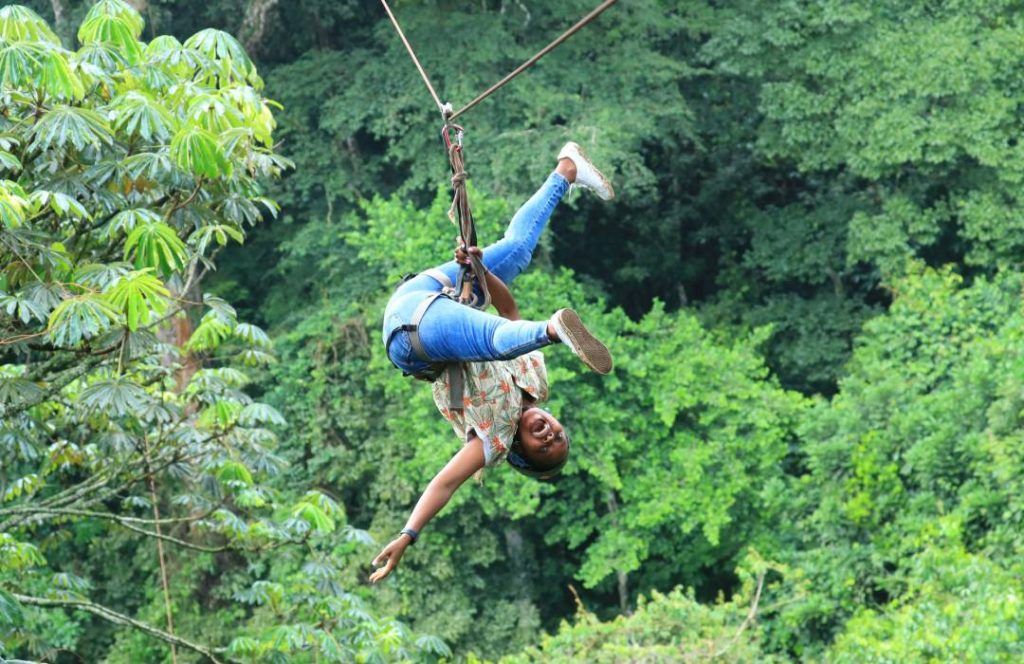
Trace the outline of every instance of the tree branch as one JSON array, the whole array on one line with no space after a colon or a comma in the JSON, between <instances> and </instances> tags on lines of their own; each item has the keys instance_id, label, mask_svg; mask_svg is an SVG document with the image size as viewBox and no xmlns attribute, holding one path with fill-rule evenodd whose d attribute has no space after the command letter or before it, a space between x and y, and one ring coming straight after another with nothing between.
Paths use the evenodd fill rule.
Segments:
<instances>
[{"instance_id":1,"label":"tree branch","mask_svg":"<svg viewBox=\"0 0 1024 664\"><path fill-rule=\"evenodd\" d=\"M23 604L45 608L65 608L84 611L95 615L115 624L132 627L148 635L174 645L189 649L202 655L216 664L224 664L224 660L219 659L218 654L224 652L225 648L213 648L205 645L199 644L169 633L103 606L87 600L42 598L12 593L13 597Z\"/></svg>"}]
</instances>

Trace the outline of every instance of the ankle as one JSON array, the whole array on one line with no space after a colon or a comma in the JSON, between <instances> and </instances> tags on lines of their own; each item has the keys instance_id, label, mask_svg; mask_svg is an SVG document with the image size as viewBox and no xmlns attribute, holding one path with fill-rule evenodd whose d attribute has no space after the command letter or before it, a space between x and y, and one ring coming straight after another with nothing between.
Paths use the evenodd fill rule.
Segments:
<instances>
[{"instance_id":1,"label":"ankle","mask_svg":"<svg viewBox=\"0 0 1024 664\"><path fill-rule=\"evenodd\" d=\"M569 183L573 183L576 180L577 170L575 163L566 156L558 161L555 171L557 173L566 179Z\"/></svg>"},{"instance_id":2,"label":"ankle","mask_svg":"<svg viewBox=\"0 0 1024 664\"><path fill-rule=\"evenodd\" d=\"M553 320L549 320L547 324L546 332L549 339L552 343L556 343L560 342L560 338L557 333Z\"/></svg>"}]
</instances>

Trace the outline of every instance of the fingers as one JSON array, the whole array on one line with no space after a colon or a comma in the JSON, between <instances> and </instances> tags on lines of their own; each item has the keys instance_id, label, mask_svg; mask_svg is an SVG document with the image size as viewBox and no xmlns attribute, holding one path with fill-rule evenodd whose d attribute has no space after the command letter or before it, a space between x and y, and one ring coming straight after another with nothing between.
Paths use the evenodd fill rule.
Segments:
<instances>
[{"instance_id":1,"label":"fingers","mask_svg":"<svg viewBox=\"0 0 1024 664\"><path fill-rule=\"evenodd\" d=\"M387 577L394 568L394 564L393 560L388 560L387 564L383 567L375 571L370 575L369 580L371 583L375 583Z\"/></svg>"},{"instance_id":2,"label":"fingers","mask_svg":"<svg viewBox=\"0 0 1024 664\"><path fill-rule=\"evenodd\" d=\"M372 561L371 564L375 566L379 566L390 558L392 554L393 546L394 542L390 542Z\"/></svg>"}]
</instances>

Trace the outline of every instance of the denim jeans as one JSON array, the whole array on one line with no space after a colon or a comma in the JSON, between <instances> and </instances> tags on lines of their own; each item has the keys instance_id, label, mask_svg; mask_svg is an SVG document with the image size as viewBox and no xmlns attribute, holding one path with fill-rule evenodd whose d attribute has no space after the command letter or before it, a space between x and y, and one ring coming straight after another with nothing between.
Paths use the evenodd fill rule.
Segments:
<instances>
[{"instance_id":1,"label":"denim jeans","mask_svg":"<svg viewBox=\"0 0 1024 664\"><path fill-rule=\"evenodd\" d=\"M432 303L420 321L418 331L423 348L431 360L440 362L506 360L551 344L546 331L547 321L513 321L440 297ZM529 265L538 240L554 209L570 185L559 173L552 173L541 187L514 215L503 238L483 250L483 264L507 285ZM392 296L385 310L383 332L385 345L393 335L389 351L390 359L406 373L420 373L430 364L421 360L414 353L407 332L395 329L411 322L414 311L425 298L443 288L441 283L427 274L420 274L399 287ZM460 267L454 260L434 268L442 271L454 284Z\"/></svg>"}]
</instances>

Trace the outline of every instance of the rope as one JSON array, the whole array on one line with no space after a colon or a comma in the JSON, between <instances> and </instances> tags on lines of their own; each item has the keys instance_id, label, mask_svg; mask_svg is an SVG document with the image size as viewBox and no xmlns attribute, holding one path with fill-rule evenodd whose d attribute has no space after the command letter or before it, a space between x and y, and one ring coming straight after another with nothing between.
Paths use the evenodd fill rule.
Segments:
<instances>
[{"instance_id":1,"label":"rope","mask_svg":"<svg viewBox=\"0 0 1024 664\"><path fill-rule=\"evenodd\" d=\"M446 145L452 173L451 181L454 194L448 213L449 219L459 227L462 244L466 247L476 246L478 242L475 225L466 188L467 176L465 169L461 141L463 133L462 127L446 122L443 131L443 138ZM486 269L479 258L467 251L471 264L461 266L455 288L459 301L479 309L485 309L489 306L491 299L486 283ZM482 295L478 302L474 296L472 287L474 279L479 284ZM453 129L456 133L456 141L450 140Z\"/></svg>"},{"instance_id":2,"label":"rope","mask_svg":"<svg viewBox=\"0 0 1024 664\"><path fill-rule=\"evenodd\" d=\"M605 0L589 13L540 51L456 112L452 113L452 105L442 103L386 0L380 0L384 8L445 121L442 134L449 158L452 174L453 200L447 216L459 226L461 241L466 248L477 245L477 235L466 189L467 176L465 170L461 143L464 130L452 121L478 104L542 58L613 5L618 0ZM471 264L461 266L455 289L460 302L484 310L490 303L490 296L486 284L486 269L478 258L467 251ZM483 297L478 301L473 294L473 280L479 284ZM451 131L456 131L456 140L451 140Z\"/></svg>"},{"instance_id":3,"label":"rope","mask_svg":"<svg viewBox=\"0 0 1024 664\"><path fill-rule=\"evenodd\" d=\"M447 118L452 121L475 106L539 60L593 20L611 6L618 0L606 0L597 7L547 46L478 96L459 110Z\"/></svg>"},{"instance_id":4,"label":"rope","mask_svg":"<svg viewBox=\"0 0 1024 664\"><path fill-rule=\"evenodd\" d=\"M396 18L392 12L386 0L380 0L383 6L421 76L435 102L442 113L444 113L444 106L432 85L425 71L421 65L414 51L405 36Z\"/></svg>"}]
</instances>

